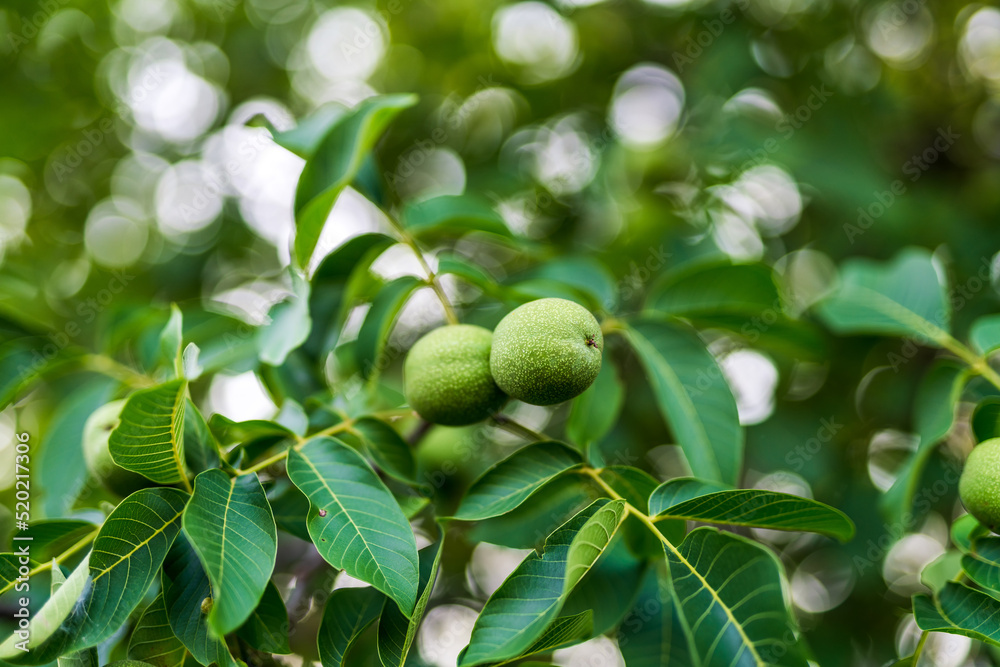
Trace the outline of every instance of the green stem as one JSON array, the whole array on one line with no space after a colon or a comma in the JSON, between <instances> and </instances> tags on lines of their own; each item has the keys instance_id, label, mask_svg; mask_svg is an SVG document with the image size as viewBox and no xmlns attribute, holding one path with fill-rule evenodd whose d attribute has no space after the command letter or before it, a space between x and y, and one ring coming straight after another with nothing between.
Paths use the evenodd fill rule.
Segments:
<instances>
[{"instance_id":1,"label":"green stem","mask_svg":"<svg viewBox=\"0 0 1000 667\"><path fill-rule=\"evenodd\" d=\"M930 634L928 630L924 630L921 635L919 641L912 658L912 666L917 667L920 658L929 635Z\"/></svg>"},{"instance_id":2,"label":"green stem","mask_svg":"<svg viewBox=\"0 0 1000 667\"><path fill-rule=\"evenodd\" d=\"M943 347L957 356L963 361L976 373L983 377L998 389L1000 389L1000 376L988 363L986 358L978 355L965 345L953 337L949 336L940 341Z\"/></svg>"},{"instance_id":3,"label":"green stem","mask_svg":"<svg viewBox=\"0 0 1000 667\"><path fill-rule=\"evenodd\" d=\"M107 356L99 354L88 354L83 357L84 368L118 379L131 386L140 387L148 387L156 384L152 379Z\"/></svg>"},{"instance_id":4,"label":"green stem","mask_svg":"<svg viewBox=\"0 0 1000 667\"><path fill-rule=\"evenodd\" d=\"M492 422L498 427L511 433L533 441L543 441L551 439L544 434L533 430L519 423L505 415L498 413L491 417Z\"/></svg>"},{"instance_id":5,"label":"green stem","mask_svg":"<svg viewBox=\"0 0 1000 667\"><path fill-rule=\"evenodd\" d=\"M432 289L441 303L448 323L452 325L460 324L460 321L437 276L430 267L422 251L414 238L394 217L389 216L390 222L399 234L402 242L410 247L427 276L427 283Z\"/></svg>"},{"instance_id":6,"label":"green stem","mask_svg":"<svg viewBox=\"0 0 1000 667\"><path fill-rule=\"evenodd\" d=\"M357 419L353 418L348 418L339 423L303 437L296 435L297 443L278 453L267 458L248 468L236 470L236 474L240 476L260 471L286 458L290 450L294 449L298 451L310 440L314 438L338 434L347 431L352 431ZM415 413L410 409L398 409L396 410L388 410L374 413L370 416L378 418L385 418L411 416Z\"/></svg>"},{"instance_id":7,"label":"green stem","mask_svg":"<svg viewBox=\"0 0 1000 667\"><path fill-rule=\"evenodd\" d=\"M37 574L51 569L54 564L61 564L71 556L90 544L94 540L98 534L100 530L95 530L68 548L57 557L39 565L28 572L27 577L31 577ZM16 582L11 582L0 591L0 595L14 586Z\"/></svg>"}]
</instances>

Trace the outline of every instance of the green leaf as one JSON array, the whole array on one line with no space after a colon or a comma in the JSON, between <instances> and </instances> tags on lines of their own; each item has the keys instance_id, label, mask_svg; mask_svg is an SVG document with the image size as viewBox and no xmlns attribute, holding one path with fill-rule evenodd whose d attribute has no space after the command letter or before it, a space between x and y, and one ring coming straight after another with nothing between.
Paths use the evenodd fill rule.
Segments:
<instances>
[{"instance_id":1,"label":"green leaf","mask_svg":"<svg viewBox=\"0 0 1000 667\"><path fill-rule=\"evenodd\" d=\"M417 595L418 573L418 558L413 533L399 506L384 484L359 454L349 447L333 438L324 437L311 439L302 448L289 450L287 465L288 477L311 500L307 524L310 535L320 554L331 564L356 578L371 584L394 600L407 616L413 611Z\"/></svg>"},{"instance_id":2,"label":"green leaf","mask_svg":"<svg viewBox=\"0 0 1000 667\"><path fill-rule=\"evenodd\" d=\"M949 550L924 567L920 573L920 582L935 592L943 588L945 584L954 579L962 572L962 552L957 550Z\"/></svg>"},{"instance_id":3,"label":"green leaf","mask_svg":"<svg viewBox=\"0 0 1000 667\"><path fill-rule=\"evenodd\" d=\"M31 628L30 654L11 650L13 637L0 646L0 659L33 664L43 664L60 655L98 645L116 632L144 598L180 528L180 519L187 496L174 488L142 489L122 501L106 520L94 542L90 557L84 560L84 572L77 569L45 606L53 608L49 613L39 612L31 622L39 625ZM64 598L72 593L72 603Z\"/></svg>"},{"instance_id":4,"label":"green leaf","mask_svg":"<svg viewBox=\"0 0 1000 667\"><path fill-rule=\"evenodd\" d=\"M32 559L41 562L46 562L61 555L67 549L98 530L98 527L88 521L64 519L52 519L31 522L28 531L20 531L16 533L17 537L27 537L31 539L30 549Z\"/></svg>"},{"instance_id":5,"label":"green leaf","mask_svg":"<svg viewBox=\"0 0 1000 667\"><path fill-rule=\"evenodd\" d=\"M276 654L288 654L292 652L289 646L289 620L288 613L280 593L273 582L269 581L260 601L245 623L236 631L236 635L250 646L259 651Z\"/></svg>"},{"instance_id":6,"label":"green leaf","mask_svg":"<svg viewBox=\"0 0 1000 667\"><path fill-rule=\"evenodd\" d=\"M183 377L182 354L183 314L176 304L171 304L171 316L162 331L159 338L159 350L161 361L174 370L175 377Z\"/></svg>"},{"instance_id":7,"label":"green leaf","mask_svg":"<svg viewBox=\"0 0 1000 667\"><path fill-rule=\"evenodd\" d=\"M469 644L461 656L459 664L463 667L501 661L520 655L536 641L555 618L575 586L591 568L607 546L626 516L625 502L600 499L590 505L553 533L547 540L542 555L532 552L490 597L476 621Z\"/></svg>"},{"instance_id":8,"label":"green leaf","mask_svg":"<svg viewBox=\"0 0 1000 667\"><path fill-rule=\"evenodd\" d=\"M218 636L225 635L242 625L257 606L267 586L274 567L277 550L276 526L264 491L255 473L231 478L220 469L202 472L196 479L193 494L184 513L183 526L211 581L214 601L207 620L211 630Z\"/></svg>"},{"instance_id":9,"label":"green leaf","mask_svg":"<svg viewBox=\"0 0 1000 667\"><path fill-rule=\"evenodd\" d=\"M382 357L391 329L404 305L416 289L423 285L423 281L413 276L403 276L392 281L381 289L372 304L359 331L355 351L357 363L364 378L373 378L378 376L390 360Z\"/></svg>"},{"instance_id":10,"label":"green leaf","mask_svg":"<svg viewBox=\"0 0 1000 667\"><path fill-rule=\"evenodd\" d=\"M764 528L775 530L813 532L833 537L843 542L851 539L854 534L854 524L847 516L837 509L813 500L789 494L753 489L742 489L715 492L673 505L656 513L655 518L672 518L720 524Z\"/></svg>"},{"instance_id":11,"label":"green leaf","mask_svg":"<svg viewBox=\"0 0 1000 667\"><path fill-rule=\"evenodd\" d=\"M715 482L711 482L694 478L674 478L659 485L648 498L648 506L650 515L654 516L677 504L702 496L720 491L731 490L729 486Z\"/></svg>"},{"instance_id":12,"label":"green leaf","mask_svg":"<svg viewBox=\"0 0 1000 667\"><path fill-rule=\"evenodd\" d=\"M669 577L661 568L653 568L647 574L638 598L632 610L624 619L617 632L618 644L627 667L659 667L663 665L696 665L691 653L687 628L682 619Z\"/></svg>"},{"instance_id":13,"label":"green leaf","mask_svg":"<svg viewBox=\"0 0 1000 667\"><path fill-rule=\"evenodd\" d=\"M401 612L396 604L387 600L379 620L377 639L377 651L383 667L404 667L439 573L440 562L443 552L443 532L441 541L420 551L420 588L421 592L412 615L408 618Z\"/></svg>"},{"instance_id":14,"label":"green leaf","mask_svg":"<svg viewBox=\"0 0 1000 667\"><path fill-rule=\"evenodd\" d=\"M1000 595L1000 537L981 537L973 542L971 551L962 555L961 560L961 566L971 581L986 589L994 595Z\"/></svg>"},{"instance_id":15,"label":"green leaf","mask_svg":"<svg viewBox=\"0 0 1000 667\"><path fill-rule=\"evenodd\" d=\"M145 662L156 667L181 667L188 652L183 644L174 634L170 627L166 607L161 593L153 601L145 610L137 623L129 641L127 654L129 659Z\"/></svg>"},{"instance_id":16,"label":"green leaf","mask_svg":"<svg viewBox=\"0 0 1000 667\"><path fill-rule=\"evenodd\" d=\"M185 405L183 447L186 465L196 474L220 466L219 444L203 416L189 398Z\"/></svg>"},{"instance_id":17,"label":"green leaf","mask_svg":"<svg viewBox=\"0 0 1000 667\"><path fill-rule=\"evenodd\" d=\"M618 291L614 277L604 264L591 257L583 256L572 256L546 261L526 275L524 280L515 286L516 291L525 291L532 283L544 293L547 289L543 286L547 284L559 289L572 288L581 298L574 298L590 309L612 311L617 305ZM529 288L526 293L533 293Z\"/></svg>"},{"instance_id":18,"label":"green leaf","mask_svg":"<svg viewBox=\"0 0 1000 667\"><path fill-rule=\"evenodd\" d=\"M713 259L709 262L685 265L666 274L650 288L646 301L646 308L668 315L687 318L696 318L702 315L737 315L747 318L757 316L772 308L776 314L782 314L783 308L773 270L764 264L737 264Z\"/></svg>"},{"instance_id":19,"label":"green leaf","mask_svg":"<svg viewBox=\"0 0 1000 667\"><path fill-rule=\"evenodd\" d=\"M990 396L980 401L976 407L971 418L971 426L977 442L982 442L1000 436L1000 397Z\"/></svg>"},{"instance_id":20,"label":"green leaf","mask_svg":"<svg viewBox=\"0 0 1000 667\"><path fill-rule=\"evenodd\" d=\"M313 155L323 139L329 132L332 127L347 115L348 110L338 103L331 102L322 105L301 121L292 129L273 134L273 138L276 143L299 156L307 159Z\"/></svg>"},{"instance_id":21,"label":"green leaf","mask_svg":"<svg viewBox=\"0 0 1000 667\"><path fill-rule=\"evenodd\" d=\"M953 543L964 553L968 553L972 551L974 541L979 537L990 534L989 529L979 523L977 519L969 514L964 514L952 523L951 530L951 538Z\"/></svg>"},{"instance_id":22,"label":"green leaf","mask_svg":"<svg viewBox=\"0 0 1000 667\"><path fill-rule=\"evenodd\" d=\"M310 337L303 346L315 358L320 358L334 349L340 336L344 320L354 303L348 292L348 284L354 270L367 274L371 263L388 248L398 242L394 238L378 233L369 233L352 237L324 258L312 278L312 288L310 293L309 310L313 325Z\"/></svg>"},{"instance_id":23,"label":"green leaf","mask_svg":"<svg viewBox=\"0 0 1000 667\"><path fill-rule=\"evenodd\" d=\"M614 426L621 412L624 398L624 386L618 377L614 364L604 362L597 377L591 386L573 401L566 427L567 436L575 443L584 448L595 442L600 441Z\"/></svg>"},{"instance_id":24,"label":"green leaf","mask_svg":"<svg viewBox=\"0 0 1000 667\"><path fill-rule=\"evenodd\" d=\"M981 356L987 356L1000 348L1000 315L988 315L979 318L972 323L969 333L969 340L974 351Z\"/></svg>"},{"instance_id":25,"label":"green leaf","mask_svg":"<svg viewBox=\"0 0 1000 667\"><path fill-rule=\"evenodd\" d=\"M708 667L739 665L806 667L806 662L795 640L796 634L792 619L786 607L779 562L771 552L750 540L710 528L699 528L690 533L679 548L667 547L667 558L674 589L674 596L684 624L692 638L692 651L698 664Z\"/></svg>"},{"instance_id":26,"label":"green leaf","mask_svg":"<svg viewBox=\"0 0 1000 667\"><path fill-rule=\"evenodd\" d=\"M273 421L261 420L250 420L239 422L235 422L218 413L212 415L208 423L211 430L221 444L225 446L236 444L246 445L261 439L270 439L275 442L285 438L295 440L295 433L290 429Z\"/></svg>"},{"instance_id":27,"label":"green leaf","mask_svg":"<svg viewBox=\"0 0 1000 667\"><path fill-rule=\"evenodd\" d=\"M574 645L585 641L593 636L593 611L589 609L572 615L557 617L536 641L517 658L517 660L534 655L550 653L558 649ZM514 661L508 661L500 664L507 664Z\"/></svg>"},{"instance_id":28,"label":"green leaf","mask_svg":"<svg viewBox=\"0 0 1000 667\"><path fill-rule=\"evenodd\" d=\"M501 215L495 211L488 201L474 195L462 194L440 196L407 205L402 209L401 222L408 231L417 238L424 238L445 234L452 238L469 232L478 231L510 238L512 236Z\"/></svg>"},{"instance_id":29,"label":"green leaf","mask_svg":"<svg viewBox=\"0 0 1000 667\"><path fill-rule=\"evenodd\" d=\"M209 629L204 609L212 603L211 583L193 547L182 533L169 552L162 571L162 594L170 628L196 661L203 665L215 665L219 667L238 667L224 641L212 635Z\"/></svg>"},{"instance_id":30,"label":"green leaf","mask_svg":"<svg viewBox=\"0 0 1000 667\"><path fill-rule=\"evenodd\" d=\"M880 502L882 507L894 521L900 521L905 514L910 512L925 468L936 446L949 432L955 420L955 410L970 374L966 367L950 359L941 359L936 361L921 382L917 392L913 411L915 427L919 440L918 448L905 462L892 486L883 496Z\"/></svg>"},{"instance_id":31,"label":"green leaf","mask_svg":"<svg viewBox=\"0 0 1000 667\"><path fill-rule=\"evenodd\" d=\"M269 321L256 331L256 341L259 357L262 362L274 366L281 366L292 351L296 349L306 341L310 334L312 323L309 310L310 286L294 269L291 273L292 292L287 299L274 305L268 314Z\"/></svg>"},{"instance_id":32,"label":"green leaf","mask_svg":"<svg viewBox=\"0 0 1000 667\"><path fill-rule=\"evenodd\" d=\"M983 593L954 582L948 582L938 593L933 601L925 595L916 595L913 599L914 614L917 624L922 630L942 632L965 636L995 645L1000 645L1000 601Z\"/></svg>"},{"instance_id":33,"label":"green leaf","mask_svg":"<svg viewBox=\"0 0 1000 667\"><path fill-rule=\"evenodd\" d=\"M629 524L625 522L606 549L604 554L581 580L570 594L560 612L564 615L572 615L587 610L592 610L592 636L600 635L617 628L625 616L634 607L646 573L648 560L634 556L626 545L627 535L625 531ZM643 526L650 536L652 532Z\"/></svg>"},{"instance_id":34,"label":"green leaf","mask_svg":"<svg viewBox=\"0 0 1000 667\"><path fill-rule=\"evenodd\" d=\"M398 433L393 427L380 420L370 417L358 419L351 428L359 434L365 446L366 450L379 468L396 479L409 483L416 483L416 464L411 447Z\"/></svg>"},{"instance_id":35,"label":"green leaf","mask_svg":"<svg viewBox=\"0 0 1000 667\"><path fill-rule=\"evenodd\" d=\"M437 274L448 274L458 276L470 284L481 289L485 294L495 295L499 292L499 287L494 278L478 265L453 253L443 252L437 255Z\"/></svg>"},{"instance_id":36,"label":"green leaf","mask_svg":"<svg viewBox=\"0 0 1000 667\"><path fill-rule=\"evenodd\" d=\"M0 593L4 593L14 587L19 576L20 558L25 557L15 553L0 553ZM38 563L32 559L28 558L25 564L30 569L37 567Z\"/></svg>"},{"instance_id":37,"label":"green leaf","mask_svg":"<svg viewBox=\"0 0 1000 667\"><path fill-rule=\"evenodd\" d=\"M123 468L140 474L157 483L170 484L186 481L186 471L183 463L182 440L186 391L186 383L183 379L170 382L136 392L129 396L122 410L119 424L110 435L109 448L113 461Z\"/></svg>"},{"instance_id":38,"label":"green leaf","mask_svg":"<svg viewBox=\"0 0 1000 667\"><path fill-rule=\"evenodd\" d=\"M341 192L349 185L361 167L365 158L393 119L402 111L414 105L418 99L412 95L387 95L366 99L330 128L304 167L297 186L294 205L296 224L295 257L299 267L308 267L327 218Z\"/></svg>"},{"instance_id":39,"label":"green leaf","mask_svg":"<svg viewBox=\"0 0 1000 667\"><path fill-rule=\"evenodd\" d=\"M578 452L558 442L552 441L533 444L522 448L484 472L473 484L465 496L454 518L468 521L479 520L504 514L516 508L538 490L557 477L582 465L582 459Z\"/></svg>"},{"instance_id":40,"label":"green leaf","mask_svg":"<svg viewBox=\"0 0 1000 667\"><path fill-rule=\"evenodd\" d=\"M889 262L877 262L862 258L852 258L843 263L840 273L840 285L833 294L819 304L818 313L830 328L841 334L877 334L912 337L922 342L942 346L949 342L950 315L944 287L935 267L931 253L922 248L908 248L901 251Z\"/></svg>"},{"instance_id":41,"label":"green leaf","mask_svg":"<svg viewBox=\"0 0 1000 667\"><path fill-rule=\"evenodd\" d=\"M292 483L285 481L279 481L269 491L269 500L276 525L280 529L307 542L311 540L307 527L307 518L310 506L308 498Z\"/></svg>"},{"instance_id":42,"label":"green leaf","mask_svg":"<svg viewBox=\"0 0 1000 667\"><path fill-rule=\"evenodd\" d=\"M319 630L318 639L318 651L323 667L341 667L345 665L345 658L354 640L379 616L386 598L374 588L343 588L334 590L328 598Z\"/></svg>"},{"instance_id":43,"label":"green leaf","mask_svg":"<svg viewBox=\"0 0 1000 667\"><path fill-rule=\"evenodd\" d=\"M735 486L740 475L743 457L744 434L739 422L735 399L715 359L693 331L650 320L638 320L627 329L627 337L643 365L661 412L673 431L696 477Z\"/></svg>"}]
</instances>

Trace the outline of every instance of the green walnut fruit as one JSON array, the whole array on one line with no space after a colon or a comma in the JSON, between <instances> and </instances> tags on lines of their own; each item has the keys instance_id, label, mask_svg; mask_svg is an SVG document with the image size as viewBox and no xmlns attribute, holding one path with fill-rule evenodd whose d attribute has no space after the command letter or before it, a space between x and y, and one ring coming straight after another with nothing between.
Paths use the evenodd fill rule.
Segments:
<instances>
[{"instance_id":1,"label":"green walnut fruit","mask_svg":"<svg viewBox=\"0 0 1000 667\"><path fill-rule=\"evenodd\" d=\"M966 509L981 523L995 532L1000 525L1000 437L983 442L975 447L968 457L959 481L959 495Z\"/></svg>"},{"instance_id":2,"label":"green walnut fruit","mask_svg":"<svg viewBox=\"0 0 1000 667\"><path fill-rule=\"evenodd\" d=\"M451 426L461 426L484 420L499 409L507 399L494 381L490 371L490 353L493 335L489 330L473 325L450 325L431 331L416 342L408 353L404 365L404 381L406 397L410 406L428 422Z\"/></svg>"},{"instance_id":3,"label":"green walnut fruit","mask_svg":"<svg viewBox=\"0 0 1000 667\"><path fill-rule=\"evenodd\" d=\"M123 497L152 484L145 477L120 467L113 461L109 449L110 434L118 424L120 415L126 400L117 400L104 405L93 412L85 424L83 432L83 450L86 466L92 478L96 479L109 491L119 496Z\"/></svg>"},{"instance_id":4,"label":"green walnut fruit","mask_svg":"<svg viewBox=\"0 0 1000 667\"><path fill-rule=\"evenodd\" d=\"M568 400L580 394L590 386L600 372L604 342L599 323L589 311L575 302L557 298L545 298L522 305L504 317L495 329L490 360L490 367L497 385L510 396L534 405L551 405Z\"/></svg>"}]
</instances>

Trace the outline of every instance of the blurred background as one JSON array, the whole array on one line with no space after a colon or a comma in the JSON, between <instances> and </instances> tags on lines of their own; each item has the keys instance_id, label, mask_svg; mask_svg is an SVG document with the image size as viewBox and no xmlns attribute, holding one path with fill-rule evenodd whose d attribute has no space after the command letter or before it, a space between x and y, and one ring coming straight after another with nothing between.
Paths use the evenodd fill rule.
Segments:
<instances>
[{"instance_id":1,"label":"blurred background","mask_svg":"<svg viewBox=\"0 0 1000 667\"><path fill-rule=\"evenodd\" d=\"M7 386L26 360L43 364L68 349L121 350L149 321L166 322L171 301L185 309L185 327L204 327L203 363L223 370L197 391L206 411L235 419L270 418L277 412L273 383L214 341L264 323L271 307L293 291L288 275L293 195L304 160L274 144L267 126L283 131L318 109L335 110L380 93L414 92L421 100L393 124L371 169L388 194L380 207L471 191L488 199L513 231L585 263L598 256L616 287L616 310L627 313L643 290L669 269L710 253L774 265L795 314L804 313L832 285L838 264L848 256L890 257L907 244L931 249L949 275L956 336L978 315L996 311L1000 277L1000 9L966 1L754 0L569 0L553 3L439 0L336 3L328 0L5 0L0 7L0 289L3 347L23 355L0 369ZM745 484L811 496L842 508L858 523L858 538L842 547L811 535L756 534L780 554L789 572L792 602L812 648L825 665L881 665L912 652L917 637L908 597L924 588L918 572L946 550L949 524L959 510L952 471L972 443L960 419L925 477L926 501L906 525L884 522L876 506L912 447L914 389L935 354L911 343L873 338L836 339L818 330L805 344L753 345L770 326L765 314L744 333L748 346L721 336L713 348L738 399L748 439ZM485 544L449 564L457 597L432 609L420 637L420 656L430 665L453 665L476 615L460 598L493 590L525 551ZM625 398L626 416L602 446L607 459L638 450L642 466L662 478L678 473L676 455L646 387L637 381ZM0 412L0 443L26 427L45 442L80 429L62 406L73 399L91 410L110 396L79 392L90 376L45 386ZM388 229L385 217L368 198L350 189L338 202L320 246L328 251L361 232ZM963 637L933 634L926 654L939 666L996 664L996 656ZM442 320L431 294L421 292L405 308L397 337L404 341ZM557 656L562 665L621 665L610 639ZM431 466L477 434L437 429L424 444L424 464ZM517 272L516 256L469 246L467 253L497 280ZM391 248L372 267L385 280L420 269L407 249ZM38 472L42 486L85 483L43 450ZM496 456L471 457L457 476L467 482ZM45 495L44 512L55 517L69 508L64 493ZM518 416L538 429L559 416L538 408ZM495 323L498 312L472 316Z\"/></svg>"}]
</instances>

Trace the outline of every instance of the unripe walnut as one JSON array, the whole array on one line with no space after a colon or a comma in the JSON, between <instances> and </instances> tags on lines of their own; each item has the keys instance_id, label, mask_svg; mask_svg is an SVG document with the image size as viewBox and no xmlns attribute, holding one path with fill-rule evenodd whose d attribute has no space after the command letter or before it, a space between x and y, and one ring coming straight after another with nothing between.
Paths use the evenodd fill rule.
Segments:
<instances>
[{"instance_id":1,"label":"unripe walnut","mask_svg":"<svg viewBox=\"0 0 1000 667\"><path fill-rule=\"evenodd\" d=\"M489 366L499 387L510 396L534 405L551 405L568 400L580 394L590 386L600 372L604 342L599 323L589 311L575 302L557 298L545 298L522 305L503 318L495 329Z\"/></svg>"},{"instance_id":2,"label":"unripe walnut","mask_svg":"<svg viewBox=\"0 0 1000 667\"><path fill-rule=\"evenodd\" d=\"M507 399L494 381L490 371L490 353L493 334L487 329L470 325L450 325L431 331L415 343L407 355L404 365L404 381L406 398L410 406L427 421L437 424L455 426L471 424L485 419L498 410Z\"/></svg>"}]
</instances>

